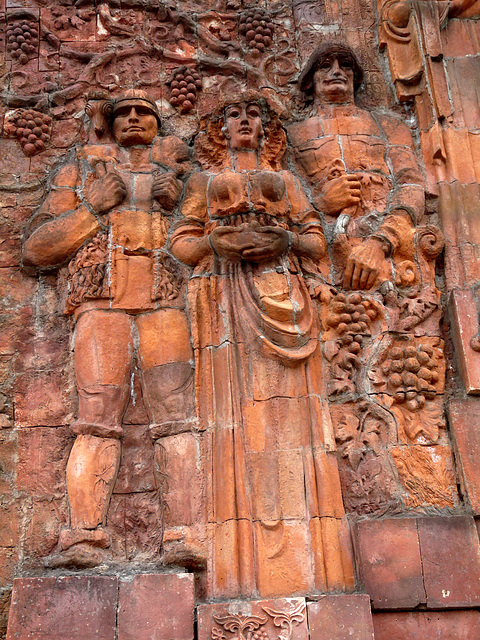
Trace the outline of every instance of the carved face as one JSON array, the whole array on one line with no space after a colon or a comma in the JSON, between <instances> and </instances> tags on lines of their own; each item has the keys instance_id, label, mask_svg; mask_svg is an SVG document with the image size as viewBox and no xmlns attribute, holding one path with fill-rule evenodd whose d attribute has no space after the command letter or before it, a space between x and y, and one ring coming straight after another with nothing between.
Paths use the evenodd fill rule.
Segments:
<instances>
[{"instance_id":1,"label":"carved face","mask_svg":"<svg viewBox=\"0 0 480 640\"><path fill-rule=\"evenodd\" d=\"M113 134L116 141L123 146L142 145L147 145L151 143L157 134L158 130L158 124L155 116L147 105L126 103L118 108L115 112L113 126Z\"/></svg>"},{"instance_id":2,"label":"carved face","mask_svg":"<svg viewBox=\"0 0 480 640\"><path fill-rule=\"evenodd\" d=\"M263 125L261 115L261 109L259 105L255 103L238 103L227 107L225 113L225 124L224 131L229 143L230 148L235 150L244 149L258 149L260 142L264 136Z\"/></svg>"},{"instance_id":3,"label":"carved face","mask_svg":"<svg viewBox=\"0 0 480 640\"><path fill-rule=\"evenodd\" d=\"M353 64L347 57L331 55L326 57L320 62L318 67L314 74L314 92L317 100L321 102L339 104L353 102L354 98L354 75Z\"/></svg>"}]
</instances>

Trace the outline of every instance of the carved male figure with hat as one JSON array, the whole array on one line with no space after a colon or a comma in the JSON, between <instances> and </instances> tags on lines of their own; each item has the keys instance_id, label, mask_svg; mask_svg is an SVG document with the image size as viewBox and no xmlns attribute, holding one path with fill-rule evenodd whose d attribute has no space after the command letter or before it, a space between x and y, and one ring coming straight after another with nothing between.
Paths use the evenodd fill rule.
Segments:
<instances>
[{"instance_id":1,"label":"carved male figure with hat","mask_svg":"<svg viewBox=\"0 0 480 640\"><path fill-rule=\"evenodd\" d=\"M23 252L24 266L47 269L68 265L66 311L75 317L75 372L78 395L78 417L70 427L77 436L67 466L67 484L71 525L60 533L58 564L95 565L103 559L99 547L109 547L109 535L105 528L106 516L119 464L123 431L122 420L131 395L133 369L138 369L145 407L150 421L150 432L153 439L188 429L193 413L193 367L188 327L179 293L182 287L181 268L164 250L170 216L181 196L182 184L179 178L189 167L187 146L176 136L158 137L160 118L155 102L143 91L132 89L114 100L102 112L111 114L110 127L114 142L85 145L74 150L57 172L50 185L49 193L27 229Z\"/></svg>"}]
</instances>

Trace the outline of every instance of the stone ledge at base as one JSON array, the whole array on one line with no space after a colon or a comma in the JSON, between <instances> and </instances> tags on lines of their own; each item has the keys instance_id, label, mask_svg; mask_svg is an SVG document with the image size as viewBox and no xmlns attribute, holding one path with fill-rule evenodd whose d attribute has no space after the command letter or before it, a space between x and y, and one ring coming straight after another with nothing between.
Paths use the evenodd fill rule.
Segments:
<instances>
[{"instance_id":1,"label":"stone ledge at base","mask_svg":"<svg viewBox=\"0 0 480 640\"><path fill-rule=\"evenodd\" d=\"M194 581L193 574L180 574L137 574L131 579L102 576L79 576L28 578L16 578L14 582L7 635L7 640L151 640L194 640Z\"/></svg>"}]
</instances>

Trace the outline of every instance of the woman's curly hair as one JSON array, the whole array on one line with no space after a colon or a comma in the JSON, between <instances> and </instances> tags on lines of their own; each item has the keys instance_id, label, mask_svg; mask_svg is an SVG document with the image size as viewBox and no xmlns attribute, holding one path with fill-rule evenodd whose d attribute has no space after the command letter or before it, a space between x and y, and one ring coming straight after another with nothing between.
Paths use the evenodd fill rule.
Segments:
<instances>
[{"instance_id":1,"label":"woman's curly hair","mask_svg":"<svg viewBox=\"0 0 480 640\"><path fill-rule=\"evenodd\" d=\"M277 171L281 169L280 162L286 151L286 135L276 111L272 107L264 96L256 92L248 92L224 99L212 113L202 118L200 126L201 130L195 140L195 147L197 158L204 169L212 169L221 170L230 164L229 160L228 143L223 131L225 124L225 111L228 106L242 102L258 104L261 108L264 136L259 155L260 168Z\"/></svg>"}]
</instances>

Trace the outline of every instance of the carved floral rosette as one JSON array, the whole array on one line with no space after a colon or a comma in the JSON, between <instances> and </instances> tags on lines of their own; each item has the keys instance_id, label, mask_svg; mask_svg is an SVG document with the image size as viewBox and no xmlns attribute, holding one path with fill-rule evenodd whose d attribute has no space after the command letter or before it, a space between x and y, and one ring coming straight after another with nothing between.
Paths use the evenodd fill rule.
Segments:
<instances>
[{"instance_id":1,"label":"carved floral rosette","mask_svg":"<svg viewBox=\"0 0 480 640\"><path fill-rule=\"evenodd\" d=\"M233 602L228 604L206 605L199 607L199 629L206 640L292 640L296 638L303 640L308 638L306 604L304 598L285 598L285 599L245 602Z\"/></svg>"}]
</instances>

